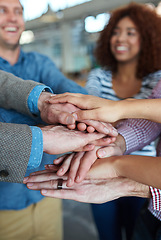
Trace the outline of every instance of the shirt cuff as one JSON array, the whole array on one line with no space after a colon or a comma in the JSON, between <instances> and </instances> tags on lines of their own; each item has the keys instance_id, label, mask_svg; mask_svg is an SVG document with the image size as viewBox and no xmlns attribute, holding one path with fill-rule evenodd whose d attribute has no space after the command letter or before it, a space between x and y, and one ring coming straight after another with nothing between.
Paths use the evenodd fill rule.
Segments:
<instances>
[{"instance_id":1,"label":"shirt cuff","mask_svg":"<svg viewBox=\"0 0 161 240\"><path fill-rule=\"evenodd\" d=\"M32 127L31 125L30 129L31 127L32 135L32 142L30 158L28 163L27 170L28 170L39 167L41 163L43 152L43 137L41 129L38 127Z\"/></svg>"},{"instance_id":2,"label":"shirt cuff","mask_svg":"<svg viewBox=\"0 0 161 240\"><path fill-rule=\"evenodd\" d=\"M124 138L126 145L126 152L125 150L124 155L130 154L131 152L135 151L138 147L138 138L136 132L129 126L125 124L121 126L120 127L119 125L117 129L119 134Z\"/></svg>"},{"instance_id":3,"label":"shirt cuff","mask_svg":"<svg viewBox=\"0 0 161 240\"><path fill-rule=\"evenodd\" d=\"M150 187L151 195L152 195L152 199L153 209L159 211L161 211L161 190L156 188Z\"/></svg>"},{"instance_id":4,"label":"shirt cuff","mask_svg":"<svg viewBox=\"0 0 161 240\"><path fill-rule=\"evenodd\" d=\"M49 87L41 85L34 87L32 91L30 92L27 103L28 103L28 106L31 113L35 115L39 116L40 112L39 114L38 104L38 100L43 90L53 93L52 89Z\"/></svg>"}]
</instances>

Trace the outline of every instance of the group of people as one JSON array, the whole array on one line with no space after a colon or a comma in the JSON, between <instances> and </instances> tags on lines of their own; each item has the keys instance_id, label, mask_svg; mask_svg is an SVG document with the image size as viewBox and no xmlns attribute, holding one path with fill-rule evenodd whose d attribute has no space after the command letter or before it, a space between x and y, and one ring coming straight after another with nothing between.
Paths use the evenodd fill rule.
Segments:
<instances>
[{"instance_id":1,"label":"group of people","mask_svg":"<svg viewBox=\"0 0 161 240\"><path fill-rule=\"evenodd\" d=\"M107 239L122 239L122 225L125 229L127 240L151 239L161 239L161 213L161 186L159 178L160 142L158 144L156 157L155 147L156 143L152 143L161 133L161 119L159 109L161 88L161 32L160 25L161 19L153 9L147 5L132 3L112 12L109 22L101 33L97 43L95 54L97 60L101 67L92 71L89 76L85 90L81 87L61 74L52 61L43 55L34 52L24 53L20 47L19 42L21 34L24 29L23 8L18 0L0 0L0 70L0 83L1 87L0 102L1 140L0 187L1 191L0 202L0 223L0 236L5 239L36 239L40 236L46 239L62 239L61 201L55 198L72 199L78 201L94 203L106 203L92 205L92 209L99 232L100 240ZM148 204L141 198L150 198L149 205L143 207L140 216L139 212L144 202ZM53 165L54 154L61 154L71 152L55 159ZM136 220L135 230L132 228ZM40 192L30 190L41 190Z\"/></svg>"}]
</instances>

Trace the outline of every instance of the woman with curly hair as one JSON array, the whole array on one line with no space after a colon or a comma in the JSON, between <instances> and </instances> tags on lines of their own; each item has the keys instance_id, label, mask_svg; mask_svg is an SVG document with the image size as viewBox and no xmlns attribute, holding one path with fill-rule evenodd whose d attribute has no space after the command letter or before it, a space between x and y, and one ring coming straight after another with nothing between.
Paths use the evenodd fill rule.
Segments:
<instances>
[{"instance_id":1,"label":"woman with curly hair","mask_svg":"<svg viewBox=\"0 0 161 240\"><path fill-rule=\"evenodd\" d=\"M153 88L161 78L161 19L152 8L147 5L131 3L112 12L109 22L100 34L96 47L95 53L96 59L101 68L93 69L89 75L86 87L89 94L113 100L120 100L128 98L144 99L149 97ZM92 204L92 210L99 234L100 240L121 240L124 234L127 240L131 239L134 223L141 207L143 203L143 199L135 198L121 198L108 203L98 205ZM145 147L142 150L132 153L136 155L156 156L154 141L152 144Z\"/></svg>"}]
</instances>

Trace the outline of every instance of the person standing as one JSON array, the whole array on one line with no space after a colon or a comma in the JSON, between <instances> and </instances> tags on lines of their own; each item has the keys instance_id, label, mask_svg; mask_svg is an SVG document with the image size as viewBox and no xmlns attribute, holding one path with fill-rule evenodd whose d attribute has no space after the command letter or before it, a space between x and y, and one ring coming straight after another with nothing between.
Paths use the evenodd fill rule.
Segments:
<instances>
[{"instance_id":1,"label":"person standing","mask_svg":"<svg viewBox=\"0 0 161 240\"><path fill-rule=\"evenodd\" d=\"M0 187L1 192L0 199L0 233L1 239L31 239L36 239L41 236L41 239L51 239L62 240L62 225L61 204L60 200L45 198L38 192L32 193L24 184L1 182ZM24 53L20 47L19 42L21 35L25 28L23 16L23 8L19 0L0 0L0 69L13 74L25 80L30 79L44 84L50 87L54 93L73 92L77 92L86 93L86 91L74 82L68 79L58 70L53 62L46 56L33 52ZM32 125L36 125L40 122L36 119L22 115L12 110L6 110L2 108L0 110L0 121L8 123L14 123ZM37 164L37 170L42 169L45 163L53 162L54 157L45 153L40 168ZM31 170L26 172L27 176L32 170Z\"/></svg>"},{"instance_id":2,"label":"person standing","mask_svg":"<svg viewBox=\"0 0 161 240\"><path fill-rule=\"evenodd\" d=\"M154 88L161 77L161 47L160 43L161 39L160 18L155 12L154 10L143 4L132 3L124 7L119 8L112 12L109 22L100 34L96 47L95 53L96 59L101 68L94 69L90 72L86 86L86 88L89 94L116 101L128 98L144 99L149 97L153 88ZM131 239L134 223L141 207L143 203L143 199L131 197L133 198L121 198L114 201L99 205L92 204L92 210L99 234L100 240L122 240L122 231L125 231L127 240ZM154 141L153 143L143 148L142 150L131 153L135 155L155 156L156 154Z\"/></svg>"}]
</instances>

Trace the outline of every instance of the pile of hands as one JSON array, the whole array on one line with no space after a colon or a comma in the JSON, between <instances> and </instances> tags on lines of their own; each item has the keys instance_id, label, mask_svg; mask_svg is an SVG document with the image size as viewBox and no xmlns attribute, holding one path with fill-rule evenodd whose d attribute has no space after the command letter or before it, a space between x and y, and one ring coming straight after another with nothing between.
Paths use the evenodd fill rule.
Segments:
<instances>
[{"instance_id":1,"label":"pile of hands","mask_svg":"<svg viewBox=\"0 0 161 240\"><path fill-rule=\"evenodd\" d=\"M65 154L54 160L52 164L45 166L45 170L32 173L28 177L24 178L24 182L30 190L41 190L41 194L45 196L67 199L70 199L82 202L102 203L121 197L123 193L127 195L125 192L130 180L120 176L116 169L114 168L113 163L117 156L123 154L123 149L121 149L119 142L119 137L117 131L112 124L106 122L93 120L79 120L79 113L83 109L88 109L80 104L85 101L88 106L92 104L88 102L88 95L86 101L85 96L80 94L78 99L78 103L74 104L69 103L66 99L67 94L55 95L50 95L46 93L40 98L39 108L42 120L50 125L41 127L43 133L44 145L44 152L51 154ZM103 99L92 103L98 110L99 117L104 120L104 115L100 111L99 106L103 106ZM110 119L111 112L107 112L111 122L116 119ZM92 116L92 112L87 113Z\"/></svg>"}]
</instances>

